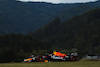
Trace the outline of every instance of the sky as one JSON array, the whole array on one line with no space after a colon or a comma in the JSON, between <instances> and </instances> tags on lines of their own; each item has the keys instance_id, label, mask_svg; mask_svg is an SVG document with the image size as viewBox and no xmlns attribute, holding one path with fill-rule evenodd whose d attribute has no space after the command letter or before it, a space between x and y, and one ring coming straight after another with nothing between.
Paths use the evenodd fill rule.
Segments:
<instances>
[{"instance_id":1,"label":"sky","mask_svg":"<svg viewBox=\"0 0 100 67\"><path fill-rule=\"evenodd\" d=\"M93 2L98 0L19 0L22 1L26 1L27 3L27 1L40 2L44 2L57 3L80 3L91 2L89 1Z\"/></svg>"}]
</instances>

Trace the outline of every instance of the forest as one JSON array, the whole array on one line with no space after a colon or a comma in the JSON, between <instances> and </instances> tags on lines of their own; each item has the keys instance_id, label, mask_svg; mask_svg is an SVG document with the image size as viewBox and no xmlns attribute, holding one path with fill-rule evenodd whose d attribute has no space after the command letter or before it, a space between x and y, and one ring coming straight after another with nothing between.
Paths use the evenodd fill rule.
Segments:
<instances>
[{"instance_id":1,"label":"forest","mask_svg":"<svg viewBox=\"0 0 100 67\"><path fill-rule=\"evenodd\" d=\"M42 27L37 29L36 31L32 32L29 33L25 35L20 33L13 33L0 35L0 62L20 62L26 57L27 57L32 54L37 55L43 55L47 52L52 52L54 50L60 51L66 53L66 54L73 51L77 51L79 55L79 59L80 59L86 55L86 54L96 55L100 55L100 23L100 9L93 9L95 10L91 10L81 15L79 15L75 17L65 21L66 22L61 22L61 18L59 17L55 18L54 20ZM95 49L95 53L93 54L92 49L93 46Z\"/></svg>"},{"instance_id":2,"label":"forest","mask_svg":"<svg viewBox=\"0 0 100 67\"><path fill-rule=\"evenodd\" d=\"M100 53L100 49L99 51L100 47L100 9L95 9L93 10L92 10L88 12L87 12L82 15L77 16L71 19L66 21L67 22L60 23L60 19L59 17L54 20L50 23L46 25L42 28L39 29L34 32L29 34L29 36L30 36L37 39L41 39L43 41L48 42L48 43L53 45L53 48L54 46L56 50L60 50L65 49L69 50L73 49L77 49L81 57L82 56L83 56L87 54L93 54L92 52L92 48L94 45L95 49L95 54L99 55Z\"/></svg>"},{"instance_id":3,"label":"forest","mask_svg":"<svg viewBox=\"0 0 100 67\"><path fill-rule=\"evenodd\" d=\"M22 2L14 0L0 0L0 34L4 34L15 33L28 34L26 33L32 32L38 29L39 28L43 27L44 25L50 23L54 18L59 17L60 17L61 21L61 22L65 22L65 21L74 17L82 14L88 11L96 8L100 8L100 0L95 2L83 3L79 3L67 4L69 3L63 4L55 4L43 2Z\"/></svg>"}]
</instances>

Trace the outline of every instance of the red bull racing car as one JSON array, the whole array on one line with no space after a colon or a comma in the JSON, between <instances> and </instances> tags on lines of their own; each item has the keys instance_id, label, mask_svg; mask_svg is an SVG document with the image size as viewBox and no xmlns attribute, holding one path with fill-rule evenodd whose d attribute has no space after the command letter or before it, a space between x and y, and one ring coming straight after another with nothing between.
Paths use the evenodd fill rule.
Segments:
<instances>
[{"instance_id":1,"label":"red bull racing car","mask_svg":"<svg viewBox=\"0 0 100 67\"><path fill-rule=\"evenodd\" d=\"M78 54L77 53L73 53L73 52L69 54L65 54L55 51L54 50L52 54L48 53L45 54L47 55L41 56L35 56L33 55L26 59L25 58L23 62L52 62L59 61L57 62L61 61L65 62L66 61L78 61Z\"/></svg>"}]
</instances>

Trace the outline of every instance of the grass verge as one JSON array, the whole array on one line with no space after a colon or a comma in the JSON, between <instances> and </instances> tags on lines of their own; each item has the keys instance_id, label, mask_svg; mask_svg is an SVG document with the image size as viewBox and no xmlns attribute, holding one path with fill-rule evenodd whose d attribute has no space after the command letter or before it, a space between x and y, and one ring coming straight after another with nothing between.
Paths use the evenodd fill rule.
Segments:
<instances>
[{"instance_id":1,"label":"grass verge","mask_svg":"<svg viewBox=\"0 0 100 67\"><path fill-rule=\"evenodd\" d=\"M46 62L48 63L42 62L38 62L24 63L0 63L0 67L100 67L100 61L81 61L83 60L76 62Z\"/></svg>"}]
</instances>

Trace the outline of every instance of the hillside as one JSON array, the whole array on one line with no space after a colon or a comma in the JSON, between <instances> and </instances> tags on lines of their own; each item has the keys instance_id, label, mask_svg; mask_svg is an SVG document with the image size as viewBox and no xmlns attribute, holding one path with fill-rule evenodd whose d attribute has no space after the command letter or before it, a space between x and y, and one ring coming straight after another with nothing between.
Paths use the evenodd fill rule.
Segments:
<instances>
[{"instance_id":1,"label":"hillside","mask_svg":"<svg viewBox=\"0 0 100 67\"><path fill-rule=\"evenodd\" d=\"M30 32L34 31L39 28L45 25L46 24L47 24L54 19L54 18L59 16L61 19L61 21L64 21L73 17L81 14L89 10L96 8L100 8L100 1L89 3L83 3L79 4L81 3L73 4L54 4L42 2L30 2L26 3L25 1L25 3L13 0L0 0L0 34L15 33L21 33L26 34Z\"/></svg>"},{"instance_id":2,"label":"hillside","mask_svg":"<svg viewBox=\"0 0 100 67\"><path fill-rule=\"evenodd\" d=\"M78 15L80 15L86 12L87 12L92 9L96 8L100 8L100 4L99 6L100 2L100 1L98 1L96 2L83 3L77 3L72 5L75 7L71 7L63 10L57 13L57 14L61 19L61 20L65 21Z\"/></svg>"},{"instance_id":3,"label":"hillside","mask_svg":"<svg viewBox=\"0 0 100 67\"><path fill-rule=\"evenodd\" d=\"M100 47L100 9L95 9L90 11L86 13L85 13L82 15L78 16L66 21L67 22L61 23L60 24L60 20L61 19L57 18L53 21L42 28L41 28L34 32L29 34L30 35L34 38L39 39L43 41L47 42L49 42L47 43L52 45L52 48L50 49L56 50L60 50L64 49L71 50L73 48L75 48L79 50L79 53L86 54L92 54L92 46L94 45L96 53L96 54L100 54L99 45Z\"/></svg>"},{"instance_id":4,"label":"hillside","mask_svg":"<svg viewBox=\"0 0 100 67\"><path fill-rule=\"evenodd\" d=\"M52 22L48 24L34 32L26 35L20 34L8 34L0 35L0 63L3 62L21 62L25 56L26 58L32 54L37 55L43 55L47 52L51 52L50 53L55 50L57 50L63 52L68 53L72 51L78 51L79 57L80 58L87 54L93 54L92 49L93 47L91 46L94 46L96 55L100 55L100 9L95 9L83 14L84 15L77 16L71 19L66 21L66 22L61 23L61 21L59 17L55 18Z\"/></svg>"}]
</instances>

